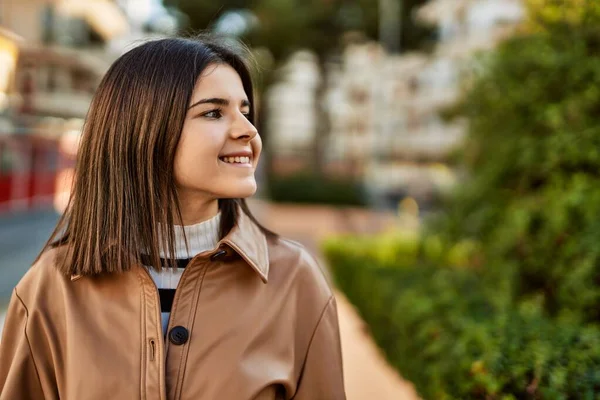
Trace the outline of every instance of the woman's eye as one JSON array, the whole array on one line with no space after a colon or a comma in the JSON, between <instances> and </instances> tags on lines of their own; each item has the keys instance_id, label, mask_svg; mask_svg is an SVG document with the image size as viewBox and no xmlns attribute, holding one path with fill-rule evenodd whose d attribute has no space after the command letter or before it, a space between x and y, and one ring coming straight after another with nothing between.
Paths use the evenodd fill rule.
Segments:
<instances>
[{"instance_id":1,"label":"woman's eye","mask_svg":"<svg viewBox=\"0 0 600 400\"><path fill-rule=\"evenodd\" d=\"M250 113L241 113L248 119L250 119L251 115Z\"/></svg>"},{"instance_id":2,"label":"woman's eye","mask_svg":"<svg viewBox=\"0 0 600 400\"><path fill-rule=\"evenodd\" d=\"M206 117L212 119L217 119L222 117L222 114L220 110L212 110L201 115L204 117Z\"/></svg>"}]
</instances>

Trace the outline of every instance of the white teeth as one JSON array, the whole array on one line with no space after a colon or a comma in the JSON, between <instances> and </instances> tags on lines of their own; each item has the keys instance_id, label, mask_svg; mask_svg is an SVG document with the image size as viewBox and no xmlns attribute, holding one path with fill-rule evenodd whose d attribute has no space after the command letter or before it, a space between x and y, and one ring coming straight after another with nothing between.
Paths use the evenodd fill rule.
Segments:
<instances>
[{"instance_id":1,"label":"white teeth","mask_svg":"<svg viewBox=\"0 0 600 400\"><path fill-rule=\"evenodd\" d=\"M242 156L240 157L222 157L222 159L224 162L231 163L249 163L250 161L250 157L246 156Z\"/></svg>"}]
</instances>

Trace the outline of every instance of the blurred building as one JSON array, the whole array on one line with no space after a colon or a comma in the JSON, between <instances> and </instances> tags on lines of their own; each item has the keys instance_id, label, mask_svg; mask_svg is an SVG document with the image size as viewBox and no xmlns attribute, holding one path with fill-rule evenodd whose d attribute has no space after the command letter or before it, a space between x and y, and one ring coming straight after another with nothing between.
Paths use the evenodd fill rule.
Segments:
<instances>
[{"instance_id":1,"label":"blurred building","mask_svg":"<svg viewBox=\"0 0 600 400\"><path fill-rule=\"evenodd\" d=\"M0 31L6 47L10 47L10 60L6 57L2 60L3 80L5 84L1 87L3 101L0 108L0 212L51 206L54 198L56 179L61 161L58 143L60 136L68 127L72 127L84 118L93 93L104 69L102 61L78 50L87 46L101 46L102 40L85 20L61 11L62 3L47 1L22 1L6 0L0 4Z\"/></svg>"},{"instance_id":2,"label":"blurred building","mask_svg":"<svg viewBox=\"0 0 600 400\"><path fill-rule=\"evenodd\" d=\"M267 130L272 133L269 137L272 153L273 168L283 174L305 169L313 147L316 131L316 104L315 93L320 80L316 57L308 51L301 51L294 54L278 72L281 76L280 80L268 89L266 106L268 110Z\"/></svg>"},{"instance_id":3,"label":"blurred building","mask_svg":"<svg viewBox=\"0 0 600 400\"><path fill-rule=\"evenodd\" d=\"M156 0L2 0L0 4L0 212L52 206L57 192L68 186L59 171L71 168L75 153L66 144L77 143L69 138L79 134L93 95L103 75L114 60L133 42L151 34L163 34L173 30L176 22Z\"/></svg>"},{"instance_id":4,"label":"blurred building","mask_svg":"<svg viewBox=\"0 0 600 400\"><path fill-rule=\"evenodd\" d=\"M418 11L418 18L439 25L439 42L432 54L415 53L398 55L387 54L376 42L348 45L343 53L341 63L330 65L325 106L329 111L331 130L327 140L325 153L329 170L337 174L342 173L363 181L375 196L391 206L407 194L425 202L454 183L456 174L445 164L450 153L462 142L466 129L465 121L445 122L440 115L440 110L454 103L460 94L462 80L473 66L475 52L493 48L502 38L511 33L524 16L524 10L520 0L432 0ZM272 151L275 160L281 157L281 162L273 165L280 169L300 169L309 162L310 157L305 157L315 137L315 88L322 80L312 58L303 56L291 59L284 71L285 79L270 92L269 101L271 119L269 129Z\"/></svg>"}]
</instances>

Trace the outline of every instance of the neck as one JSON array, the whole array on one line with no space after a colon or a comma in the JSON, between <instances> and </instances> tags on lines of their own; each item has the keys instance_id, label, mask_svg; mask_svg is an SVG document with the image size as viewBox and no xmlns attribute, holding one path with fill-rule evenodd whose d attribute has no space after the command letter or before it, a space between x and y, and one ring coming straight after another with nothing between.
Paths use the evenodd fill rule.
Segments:
<instances>
[{"instance_id":1,"label":"neck","mask_svg":"<svg viewBox=\"0 0 600 400\"><path fill-rule=\"evenodd\" d=\"M194 225L208 220L217 215L219 211L218 204L218 200L214 199L208 200L200 200L186 196L180 196L181 217L182 217L180 225L186 226L189 225Z\"/></svg>"}]
</instances>

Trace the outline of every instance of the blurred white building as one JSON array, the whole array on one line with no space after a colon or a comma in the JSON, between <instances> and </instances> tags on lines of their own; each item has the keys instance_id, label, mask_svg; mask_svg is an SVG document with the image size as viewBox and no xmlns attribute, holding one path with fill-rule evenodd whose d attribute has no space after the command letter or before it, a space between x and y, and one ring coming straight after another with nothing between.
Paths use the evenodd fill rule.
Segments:
<instances>
[{"instance_id":1,"label":"blurred white building","mask_svg":"<svg viewBox=\"0 0 600 400\"><path fill-rule=\"evenodd\" d=\"M306 161L309 160L316 134L315 95L316 89L321 80L314 55L307 51L301 51L294 54L280 71L282 79L270 87L266 96L266 105L269 117L266 127L269 131L270 149L273 153L273 162L276 169L283 172L301 169Z\"/></svg>"}]
</instances>

